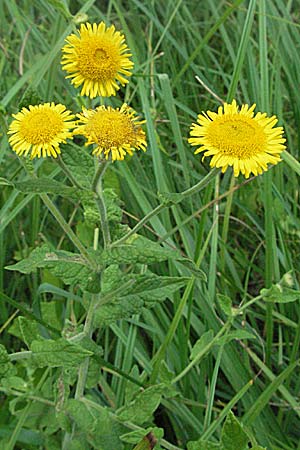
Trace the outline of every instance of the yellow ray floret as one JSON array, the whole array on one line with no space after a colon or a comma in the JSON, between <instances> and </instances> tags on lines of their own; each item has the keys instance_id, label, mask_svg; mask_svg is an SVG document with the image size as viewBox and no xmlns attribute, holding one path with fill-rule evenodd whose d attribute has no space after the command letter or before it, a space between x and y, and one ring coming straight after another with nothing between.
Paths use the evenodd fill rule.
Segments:
<instances>
[{"instance_id":1,"label":"yellow ray floret","mask_svg":"<svg viewBox=\"0 0 300 450\"><path fill-rule=\"evenodd\" d=\"M284 144L286 140L283 136L284 131L282 127L274 127L278 121L276 116L268 117L266 113L259 113L254 114L255 104L250 107L246 104L242 105L240 109L234 99L230 105L226 103L218 108L218 113L209 111L198 115L197 124L193 123L191 127L190 136L188 142L192 145L197 147L195 154L204 152L204 157L211 156L210 166L220 168L225 172L229 166L233 166L234 176L238 176L241 172L247 179L252 172L255 176L268 169L268 164L276 164L281 161L280 156L281 152L286 148Z\"/></svg>"},{"instance_id":2,"label":"yellow ray floret","mask_svg":"<svg viewBox=\"0 0 300 450\"><path fill-rule=\"evenodd\" d=\"M24 155L27 156L30 152L30 158L51 156L55 158L61 153L59 146L61 143L65 143L67 138L72 138L72 133L70 130L75 126L72 120L75 116L69 112L63 104L54 104L53 102L32 106L31 104L28 108L23 107L21 111L12 115L14 119L9 128L8 132L11 136L9 138L9 142L13 150L20 156Z\"/></svg>"},{"instance_id":3,"label":"yellow ray floret","mask_svg":"<svg viewBox=\"0 0 300 450\"><path fill-rule=\"evenodd\" d=\"M130 59L131 54L125 42L125 38L120 32L116 31L113 25L107 28L103 21L99 24L82 24L78 33L69 35L66 39L67 44L62 49L63 54L62 63L62 67L69 75L65 78L71 78L71 82L76 88L82 85L81 94L94 98L98 96L108 97L116 94L116 91L120 88L119 83L123 86L129 81L124 76L130 76L133 63Z\"/></svg>"},{"instance_id":4,"label":"yellow ray floret","mask_svg":"<svg viewBox=\"0 0 300 450\"><path fill-rule=\"evenodd\" d=\"M79 126L74 130L74 134L82 135L86 137L87 141L85 145L96 144L93 154L97 156L104 154L105 158L113 161L118 160L123 160L126 154L132 155L134 150L142 149L144 152L146 149L146 136L140 125L146 121L140 121L134 110L124 103L121 108L115 109L111 107L100 106L93 110L82 109L84 111L76 116L79 118Z\"/></svg>"}]
</instances>

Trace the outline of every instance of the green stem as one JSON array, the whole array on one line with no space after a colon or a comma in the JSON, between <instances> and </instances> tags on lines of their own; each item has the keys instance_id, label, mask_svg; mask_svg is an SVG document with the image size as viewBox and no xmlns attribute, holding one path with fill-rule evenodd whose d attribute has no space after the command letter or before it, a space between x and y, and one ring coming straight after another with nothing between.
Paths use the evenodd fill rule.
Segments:
<instances>
[{"instance_id":1,"label":"green stem","mask_svg":"<svg viewBox=\"0 0 300 450\"><path fill-rule=\"evenodd\" d=\"M146 223L153 217L157 215L161 211L166 208L175 205L173 204L162 203L155 208L151 211L132 228L127 234L117 241L113 242L112 246L120 245L124 243L134 234ZM195 185L188 189L180 193L177 194L182 196L176 203L179 203L187 197L199 191L208 185L209 183L221 170L214 168L200 181Z\"/></svg>"},{"instance_id":2,"label":"green stem","mask_svg":"<svg viewBox=\"0 0 300 450\"><path fill-rule=\"evenodd\" d=\"M294 158L291 154L286 151L284 151L281 156L284 161L288 164L291 169L299 175L300 175L300 165L299 161Z\"/></svg>"},{"instance_id":3,"label":"green stem","mask_svg":"<svg viewBox=\"0 0 300 450\"><path fill-rule=\"evenodd\" d=\"M85 385L88 372L89 360L88 356L81 364L79 368L77 386L76 384L75 399L79 400L84 394ZM93 319L94 311L96 304L98 300L98 295L92 295L91 303L90 303L86 318L83 333L90 338L91 338L93 330Z\"/></svg>"},{"instance_id":4,"label":"green stem","mask_svg":"<svg viewBox=\"0 0 300 450\"><path fill-rule=\"evenodd\" d=\"M266 245L265 264L265 285L267 289L271 286L273 278L273 259L275 256L273 249L274 236L273 221L273 208L272 185L272 171L268 171L264 176L264 199L265 221L265 241ZM261 78L260 82L261 100L261 106L263 110L268 112L269 106L269 88L267 40L266 6L265 0L259 0L259 34L260 64ZM268 302L266 312L266 362L269 366L271 359L273 336L273 322L272 317L273 305Z\"/></svg>"},{"instance_id":5,"label":"green stem","mask_svg":"<svg viewBox=\"0 0 300 450\"><path fill-rule=\"evenodd\" d=\"M69 179L73 185L81 190L84 188L79 184L75 178L72 173L64 162L60 155L59 155L57 159L55 160L65 174Z\"/></svg>"},{"instance_id":6,"label":"green stem","mask_svg":"<svg viewBox=\"0 0 300 450\"><path fill-rule=\"evenodd\" d=\"M235 96L237 90L237 86L239 81L243 64L245 58L250 37L250 34L253 22L256 3L256 0L250 0L250 1L241 38L234 69L232 78L231 82L227 96L227 102L230 103Z\"/></svg>"},{"instance_id":7,"label":"green stem","mask_svg":"<svg viewBox=\"0 0 300 450\"><path fill-rule=\"evenodd\" d=\"M195 279L193 275L188 283L182 298L177 309L165 339L155 356L153 360L153 369L150 377L149 384L154 384L157 378L162 360L165 354L167 348L174 336L179 323L183 313L184 308L194 285Z\"/></svg>"},{"instance_id":8,"label":"green stem","mask_svg":"<svg viewBox=\"0 0 300 450\"><path fill-rule=\"evenodd\" d=\"M63 217L60 212L54 204L50 199L47 194L43 193L39 193L40 196L44 203L52 214L70 240L79 251L83 257L89 264L92 268L96 268L96 264L90 257L86 249L68 224Z\"/></svg>"},{"instance_id":9,"label":"green stem","mask_svg":"<svg viewBox=\"0 0 300 450\"><path fill-rule=\"evenodd\" d=\"M230 214L232 205L234 191L235 179L234 175L232 175L232 176L229 189L229 194L227 198L226 204L223 224L222 231L222 238L220 252L220 269L221 274L224 273L225 267L225 250L229 227ZM224 290L226 285L223 278L224 277L221 277L221 278Z\"/></svg>"},{"instance_id":10,"label":"green stem","mask_svg":"<svg viewBox=\"0 0 300 450\"><path fill-rule=\"evenodd\" d=\"M13 353L9 354L9 360L12 361L16 361L29 358L32 356L32 351L20 351L22 352Z\"/></svg>"},{"instance_id":11,"label":"green stem","mask_svg":"<svg viewBox=\"0 0 300 450\"><path fill-rule=\"evenodd\" d=\"M32 401L28 401L28 403L21 413L19 417L18 416L18 421L10 437L10 439L6 447L5 446L6 450L11 450L15 449L15 445L18 439L19 434L30 412L31 407L33 403ZM49 377L50 368L47 368L43 374L38 384L32 393L33 394L39 391L48 377Z\"/></svg>"},{"instance_id":12,"label":"green stem","mask_svg":"<svg viewBox=\"0 0 300 450\"><path fill-rule=\"evenodd\" d=\"M83 397L88 373L89 361L89 357L87 357L81 364L79 367L77 383L75 392L75 396L74 396L76 400L81 400ZM89 306L85 322L83 333L90 338L91 338L93 330L93 319L94 311L96 304L98 300L98 295L92 295L91 302ZM75 431L76 425L77 424L73 423L71 432L67 432L65 433L62 445L62 450L68 450L71 442L72 442Z\"/></svg>"},{"instance_id":13,"label":"green stem","mask_svg":"<svg viewBox=\"0 0 300 450\"><path fill-rule=\"evenodd\" d=\"M220 169L216 168L214 168L210 170L210 171L205 177L196 184L190 188L182 192L181 193L182 199L180 199L180 202L187 197L201 190L208 185L210 181L214 178L220 173Z\"/></svg>"},{"instance_id":14,"label":"green stem","mask_svg":"<svg viewBox=\"0 0 300 450\"><path fill-rule=\"evenodd\" d=\"M215 431L223 420L227 415L228 413L245 394L248 390L249 388L253 386L253 380L251 379L250 381L246 383L238 393L229 401L220 414L216 420L212 423L211 424L203 434L201 437L202 440L208 440L210 437Z\"/></svg>"},{"instance_id":15,"label":"green stem","mask_svg":"<svg viewBox=\"0 0 300 450\"><path fill-rule=\"evenodd\" d=\"M209 344L206 345L191 362L187 365L185 369L172 380L172 384L176 383L186 375L194 366L200 362L200 361L206 354L216 343L221 336L231 327L232 320L230 318L219 331Z\"/></svg>"},{"instance_id":16,"label":"green stem","mask_svg":"<svg viewBox=\"0 0 300 450\"><path fill-rule=\"evenodd\" d=\"M185 305L192 291L194 285L195 279L193 275L187 285L185 289L184 293L176 311L175 315L169 328L168 332L164 341L159 349L153 359L153 369L150 378L150 384L154 384L156 381L158 375L161 362L163 359L167 348L170 343L174 337L179 323L182 317ZM196 265L198 267L200 267L202 260L204 256L210 240L211 239L211 235L215 227L215 224L213 224L197 258Z\"/></svg>"},{"instance_id":17,"label":"green stem","mask_svg":"<svg viewBox=\"0 0 300 450\"><path fill-rule=\"evenodd\" d=\"M108 166L107 162L105 161L99 163L92 185L92 190L94 191L97 204L99 212L102 231L103 238L104 248L108 248L111 242L109 226L107 218L107 214L106 209L103 192L102 181L105 172Z\"/></svg>"}]
</instances>

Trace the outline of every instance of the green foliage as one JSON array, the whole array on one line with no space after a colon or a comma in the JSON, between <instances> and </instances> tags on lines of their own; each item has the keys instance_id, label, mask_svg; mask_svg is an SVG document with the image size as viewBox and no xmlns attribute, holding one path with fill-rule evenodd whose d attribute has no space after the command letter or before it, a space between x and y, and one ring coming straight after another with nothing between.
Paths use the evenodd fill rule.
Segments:
<instances>
[{"instance_id":1,"label":"green foliage","mask_svg":"<svg viewBox=\"0 0 300 450\"><path fill-rule=\"evenodd\" d=\"M1 192L0 223L0 394L0 449L80 450L147 450L176 449L201 450L296 449L300 440L299 369L299 235L299 100L300 66L298 14L300 2L268 1L200 2L151 2L136 0L110 2L45 0L39 2L0 1L1 50L0 59ZM148 146L147 153L138 152L108 166L101 180L111 242L104 242L95 175L100 164L79 135L59 146L66 170L49 158L18 157L10 150L6 133L13 112L44 101L64 104L74 113L103 104L119 108L126 100L144 120ZM228 94L240 103L257 104L257 110L276 116L284 128L289 150L281 155L284 161L255 179L231 181L232 168L185 199L182 193L201 182L210 171L209 162L194 154L187 141L190 125L201 111L215 111ZM135 64L131 81L112 98L84 98L62 73L59 62L65 39L82 22L98 23L103 20L124 34ZM148 219L141 224L138 233L117 244L147 213ZM56 222L50 202L64 217ZM231 306L249 303L246 309ZM159 214L151 214L158 205Z\"/></svg>"},{"instance_id":2,"label":"green foliage","mask_svg":"<svg viewBox=\"0 0 300 450\"><path fill-rule=\"evenodd\" d=\"M131 444L139 444L139 442L141 446L140 440L143 443L147 444L149 449L150 441L145 437L150 433L154 436L156 440L158 440L162 438L164 434L164 430L161 428L154 427L150 427L145 429L141 429L127 433L123 434L120 438L123 442ZM142 450L143 447L140 447L140 450ZM139 448L137 446L136 450Z\"/></svg>"},{"instance_id":3,"label":"green foliage","mask_svg":"<svg viewBox=\"0 0 300 450\"><path fill-rule=\"evenodd\" d=\"M201 442L189 442L187 445L187 450L224 450L220 444L216 444L212 442L208 441L202 441L204 442L199 441Z\"/></svg>"},{"instance_id":4,"label":"green foliage","mask_svg":"<svg viewBox=\"0 0 300 450\"><path fill-rule=\"evenodd\" d=\"M123 450L123 445L119 438L121 428L117 423L112 420L106 408L102 408L92 409L80 401L71 398L67 403L64 410L65 414L76 423L78 430L82 433L89 444L94 448L104 450L109 450L113 449L118 450Z\"/></svg>"},{"instance_id":5,"label":"green foliage","mask_svg":"<svg viewBox=\"0 0 300 450\"><path fill-rule=\"evenodd\" d=\"M50 178L45 177L41 177L36 179L32 178L25 179L24 181L16 182L13 186L19 191L25 193L32 193L36 194L43 193L54 194L76 199L77 197L77 189L67 186L62 183Z\"/></svg>"},{"instance_id":6,"label":"green foliage","mask_svg":"<svg viewBox=\"0 0 300 450\"><path fill-rule=\"evenodd\" d=\"M80 345L72 343L63 338L55 340L36 340L31 343L30 348L31 349L34 362L38 367L73 367L79 364L87 357L93 355L93 352L87 350Z\"/></svg>"},{"instance_id":7,"label":"green foliage","mask_svg":"<svg viewBox=\"0 0 300 450\"><path fill-rule=\"evenodd\" d=\"M300 291L295 290L284 287L279 286L281 285L275 284L277 285L272 285L271 288L267 289L262 289L260 293L265 301L267 302L278 303L287 303L294 302L300 299Z\"/></svg>"},{"instance_id":8,"label":"green foliage","mask_svg":"<svg viewBox=\"0 0 300 450\"><path fill-rule=\"evenodd\" d=\"M212 330L208 330L210 331L205 332L197 341L194 345L191 351L190 358L192 360L196 358L197 358L198 354L203 352L203 351L211 342L214 336L214 334Z\"/></svg>"},{"instance_id":9,"label":"green foliage","mask_svg":"<svg viewBox=\"0 0 300 450\"><path fill-rule=\"evenodd\" d=\"M1 343L0 345L0 377L7 376L14 373L14 368L11 362L10 361L7 350L6 349Z\"/></svg>"},{"instance_id":10,"label":"green foliage","mask_svg":"<svg viewBox=\"0 0 300 450\"><path fill-rule=\"evenodd\" d=\"M33 106L38 104L43 103L42 99L40 95L37 91L37 90L32 87L28 87L25 91L20 101L19 105L19 109L20 111L23 107L27 108L31 105Z\"/></svg>"},{"instance_id":11,"label":"green foliage","mask_svg":"<svg viewBox=\"0 0 300 450\"><path fill-rule=\"evenodd\" d=\"M80 255L65 251L60 250L56 251L51 250L47 243L42 246L37 248L31 252L28 258L24 259L13 265L6 266L6 270L15 270L26 274L34 272L39 268L46 268L54 275L62 280L66 285L74 285L78 283L83 289L97 291L97 281L98 277L86 264L86 263Z\"/></svg>"},{"instance_id":12,"label":"green foliage","mask_svg":"<svg viewBox=\"0 0 300 450\"><path fill-rule=\"evenodd\" d=\"M217 297L221 308L225 315L229 317L232 315L232 302L230 298L226 296L221 294L217 294Z\"/></svg>"},{"instance_id":13,"label":"green foliage","mask_svg":"<svg viewBox=\"0 0 300 450\"><path fill-rule=\"evenodd\" d=\"M75 145L77 144L71 143L73 144L63 145L62 157L63 161L71 172L76 175L76 180L83 188L90 189L94 175L94 160L86 150L80 146Z\"/></svg>"},{"instance_id":14,"label":"green foliage","mask_svg":"<svg viewBox=\"0 0 300 450\"><path fill-rule=\"evenodd\" d=\"M243 427L240 423L235 417L231 411L227 417L224 424L222 431L221 440L224 450L245 450L250 439L249 438L248 434L244 431Z\"/></svg>"},{"instance_id":15,"label":"green foliage","mask_svg":"<svg viewBox=\"0 0 300 450\"><path fill-rule=\"evenodd\" d=\"M153 413L158 407L161 401L162 396L165 390L165 384L159 384L147 388L138 393L130 403L126 405L118 411L118 416L120 420L125 421L130 421L135 423L139 425L142 425L150 419Z\"/></svg>"},{"instance_id":16,"label":"green foliage","mask_svg":"<svg viewBox=\"0 0 300 450\"><path fill-rule=\"evenodd\" d=\"M157 303L171 297L175 292L186 284L187 279L178 277L163 277L150 273L140 275L130 274L124 277L118 268L114 265L106 269L103 275L103 289L102 291L105 295L103 299L94 310L94 324L99 327L104 324L108 324L122 318L130 318L133 314L141 312L142 308L151 308ZM106 281L108 273L108 281Z\"/></svg>"}]
</instances>

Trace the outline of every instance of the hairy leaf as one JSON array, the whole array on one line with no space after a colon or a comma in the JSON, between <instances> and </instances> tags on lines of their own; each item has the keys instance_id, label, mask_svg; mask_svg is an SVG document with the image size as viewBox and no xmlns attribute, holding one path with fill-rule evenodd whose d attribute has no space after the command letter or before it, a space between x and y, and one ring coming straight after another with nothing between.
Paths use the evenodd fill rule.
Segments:
<instances>
[{"instance_id":1,"label":"hairy leaf","mask_svg":"<svg viewBox=\"0 0 300 450\"><path fill-rule=\"evenodd\" d=\"M8 353L4 345L0 344L0 377L14 375L15 371L13 364L10 362Z\"/></svg>"},{"instance_id":2,"label":"hairy leaf","mask_svg":"<svg viewBox=\"0 0 300 450\"><path fill-rule=\"evenodd\" d=\"M137 424L141 425L151 418L152 414L158 407L161 401L162 395L165 389L165 384L158 384L145 389L137 394L133 401L121 408L118 412L119 419L123 421L131 421Z\"/></svg>"},{"instance_id":3,"label":"hairy leaf","mask_svg":"<svg viewBox=\"0 0 300 450\"><path fill-rule=\"evenodd\" d=\"M212 330L208 330L210 331L205 332L197 341L194 345L191 351L190 358L192 360L196 358L198 354L202 352L205 347L210 343L213 338L214 334Z\"/></svg>"},{"instance_id":4,"label":"hairy leaf","mask_svg":"<svg viewBox=\"0 0 300 450\"><path fill-rule=\"evenodd\" d=\"M87 406L84 403L74 399L72 399L67 402L65 409L65 413L71 417L80 431L83 432L88 442L96 448L100 450L123 450L123 445L119 438L120 428L111 418L106 408L100 408L95 409Z\"/></svg>"},{"instance_id":5,"label":"hairy leaf","mask_svg":"<svg viewBox=\"0 0 300 450\"><path fill-rule=\"evenodd\" d=\"M62 158L64 162L75 177L78 182L82 187L87 188L91 188L91 186L94 175L95 170L93 157L82 147L72 143L72 144L63 145Z\"/></svg>"},{"instance_id":6,"label":"hairy leaf","mask_svg":"<svg viewBox=\"0 0 300 450\"><path fill-rule=\"evenodd\" d=\"M300 299L300 291L299 291L285 287L284 287L278 283L278 284L273 285L268 289L265 288L260 291L260 293L265 301L267 302L280 303L286 303L293 302L299 299Z\"/></svg>"},{"instance_id":7,"label":"hairy leaf","mask_svg":"<svg viewBox=\"0 0 300 450\"><path fill-rule=\"evenodd\" d=\"M77 192L78 192L77 188L70 187L51 178L42 177L40 178L29 178L25 180L20 182L16 182L14 185L16 189L24 193L46 193L59 195L73 198L77 198Z\"/></svg>"},{"instance_id":8,"label":"hairy leaf","mask_svg":"<svg viewBox=\"0 0 300 450\"><path fill-rule=\"evenodd\" d=\"M106 265L117 264L127 264L138 263L147 264L164 261L170 259L182 258L178 251L164 247L142 236L135 234L128 243L116 246L111 249L103 251L99 257L99 262Z\"/></svg>"},{"instance_id":9,"label":"hairy leaf","mask_svg":"<svg viewBox=\"0 0 300 450\"><path fill-rule=\"evenodd\" d=\"M70 343L65 338L61 338L57 340L32 341L31 348L34 360L38 367L58 367L62 366L64 367L69 366L73 367L81 363L87 356L91 356L94 354L92 352L85 349L81 346L77 344Z\"/></svg>"},{"instance_id":10,"label":"hairy leaf","mask_svg":"<svg viewBox=\"0 0 300 450\"><path fill-rule=\"evenodd\" d=\"M61 250L51 250L49 246L46 244L32 251L28 258L23 259L17 263L6 267L7 270L15 270L26 274L34 272L39 268L46 268L54 275L61 279L66 285L80 284L82 288L87 290L95 288L98 275L92 272L80 255Z\"/></svg>"},{"instance_id":11,"label":"hairy leaf","mask_svg":"<svg viewBox=\"0 0 300 450\"><path fill-rule=\"evenodd\" d=\"M221 337L216 341L216 345L222 345L227 343L235 339L241 340L246 339L256 339L256 336L253 334L245 330L241 330L236 330L232 331Z\"/></svg>"},{"instance_id":12,"label":"hairy leaf","mask_svg":"<svg viewBox=\"0 0 300 450\"><path fill-rule=\"evenodd\" d=\"M245 450L249 441L250 441L248 434L244 430L242 425L234 415L231 411L227 416L224 424L222 430L221 441L224 447L224 450Z\"/></svg>"},{"instance_id":13,"label":"hairy leaf","mask_svg":"<svg viewBox=\"0 0 300 450\"><path fill-rule=\"evenodd\" d=\"M121 276L116 268L112 269L109 268L111 274L115 271L113 276L117 277L112 279L112 292L107 291L103 301L107 298L107 302L101 304L95 309L94 320L94 324L100 327L103 323L108 324L119 319L127 318L136 313L140 312L143 307L147 308L151 308L158 302L164 301L166 298L170 298L175 292L186 284L188 278L178 277L162 277L150 273L142 275L126 275ZM106 286L109 284L106 282Z\"/></svg>"},{"instance_id":14,"label":"hairy leaf","mask_svg":"<svg viewBox=\"0 0 300 450\"><path fill-rule=\"evenodd\" d=\"M222 294L217 294L217 296L220 306L222 310L226 315L227 316L232 316L232 301L229 297Z\"/></svg>"}]
</instances>

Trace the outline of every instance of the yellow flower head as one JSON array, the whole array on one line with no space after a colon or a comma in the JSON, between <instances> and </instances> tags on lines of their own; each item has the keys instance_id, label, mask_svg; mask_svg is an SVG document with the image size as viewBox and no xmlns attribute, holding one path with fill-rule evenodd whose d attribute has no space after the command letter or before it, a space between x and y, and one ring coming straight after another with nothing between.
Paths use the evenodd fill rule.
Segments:
<instances>
[{"instance_id":1,"label":"yellow flower head","mask_svg":"<svg viewBox=\"0 0 300 450\"><path fill-rule=\"evenodd\" d=\"M72 132L69 130L74 127L74 122L71 121L75 116L68 111L64 105L60 104L55 105L53 102L27 107L23 107L19 113L11 115L15 118L9 127L8 134L12 134L9 138L9 142L15 152L20 156L24 154L26 157L30 151L30 158L51 156L55 158L61 153L59 146L61 143L65 143L67 138L72 138Z\"/></svg>"},{"instance_id":2,"label":"yellow flower head","mask_svg":"<svg viewBox=\"0 0 300 450\"><path fill-rule=\"evenodd\" d=\"M146 150L146 141L145 134L140 125L146 121L140 121L134 110L130 108L127 104L123 104L121 108L114 109L111 107L100 106L93 110L83 109L83 112L77 115L80 120L79 125L74 131L74 134L80 134L87 138L86 146L94 143L98 146L94 149L93 154L99 156L103 153L107 159L111 156L112 161L119 160L123 160L126 154L132 155L134 150L141 149L144 151Z\"/></svg>"},{"instance_id":3,"label":"yellow flower head","mask_svg":"<svg viewBox=\"0 0 300 450\"><path fill-rule=\"evenodd\" d=\"M240 111L234 99L230 105L226 103L218 108L218 113L208 111L205 113L198 115L197 124L192 124L190 133L191 137L187 140L191 145L200 147L196 149L195 154L204 152L204 157L211 156L210 167L222 168L223 173L227 170L228 166L233 166L234 176L238 176L240 172L248 178L251 173L257 175L268 169L267 163L276 165L280 160L280 154L285 148L282 127L274 127L278 121L276 116L268 117L266 113L257 112L254 116L255 103L250 107L246 104L242 105Z\"/></svg>"},{"instance_id":4,"label":"yellow flower head","mask_svg":"<svg viewBox=\"0 0 300 450\"><path fill-rule=\"evenodd\" d=\"M72 83L76 88L82 85L81 95L86 95L94 99L97 95L105 97L115 95L120 86L117 82L124 86L128 81L124 76L130 76L133 63L129 58L131 55L125 42L125 38L120 32L116 31L113 25L107 28L103 21L99 25L87 23L80 26L79 36L73 33L66 38L67 44L63 48L62 68L70 74L66 78L72 78Z\"/></svg>"}]
</instances>

